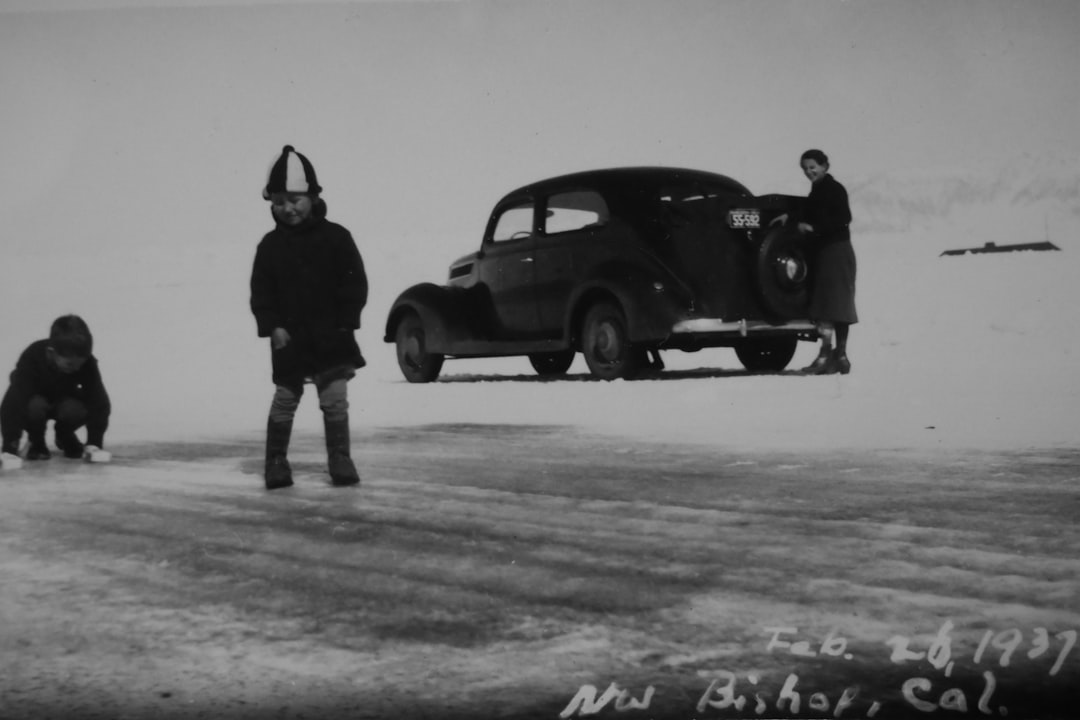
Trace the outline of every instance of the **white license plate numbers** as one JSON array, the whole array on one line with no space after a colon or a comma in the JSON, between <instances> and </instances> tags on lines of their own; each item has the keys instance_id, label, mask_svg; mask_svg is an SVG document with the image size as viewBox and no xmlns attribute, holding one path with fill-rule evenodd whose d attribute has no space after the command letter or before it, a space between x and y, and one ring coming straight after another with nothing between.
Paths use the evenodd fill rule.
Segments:
<instances>
[{"instance_id":1,"label":"white license plate numbers","mask_svg":"<svg viewBox=\"0 0 1080 720\"><path fill-rule=\"evenodd\" d=\"M728 212L728 221L729 227L736 229L757 229L761 227L761 214L759 210L755 209L733 209Z\"/></svg>"}]
</instances>

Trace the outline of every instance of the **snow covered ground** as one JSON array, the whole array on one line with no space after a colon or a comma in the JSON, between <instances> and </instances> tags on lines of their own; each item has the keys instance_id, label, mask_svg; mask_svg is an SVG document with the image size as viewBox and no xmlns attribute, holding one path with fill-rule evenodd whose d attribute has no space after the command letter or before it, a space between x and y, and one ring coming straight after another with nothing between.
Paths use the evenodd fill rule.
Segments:
<instances>
[{"instance_id":1,"label":"snow covered ground","mask_svg":"<svg viewBox=\"0 0 1080 720\"><path fill-rule=\"evenodd\" d=\"M373 290L359 338L369 364L350 386L354 435L382 426L411 426L437 422L474 423L569 424L592 432L751 449L818 447L885 448L1012 448L1075 445L1080 424L1080 336L1077 331L1080 218L1077 197L1058 183L1035 198L1020 198L992 184L989 196L947 201L919 216L920 198L875 205L874 183L852 182L869 204L853 189L854 237L859 263L858 304L862 321L853 328L850 349L854 370L848 377L747 376L730 349L664 353L669 372L657 379L609 383L589 381L580 356L566 381L538 381L524 358L448 361L439 383L419 387L405 383L396 367L392 346L382 342L382 325L395 294L416 281L442 281L449 261L474 248L480 236L373 238L357 233ZM268 218L251 226L244 242L210 235L185 242L166 236L80 244L75 238L25 238L13 245L0 267L3 307L11 309L0 338L0 362L7 373L25 344L44 335L53 317L70 311L84 315L95 335L95 349L115 405L108 442L190 440L261 435L272 390L267 346L256 336L247 304L247 283L255 242L268 227ZM939 257L942 249L1043 240L1047 230L1061 251ZM310 396L302 404L297 431L322 432L316 401ZM804 342L789 369L801 367L815 355L815 347ZM913 186L887 185L892 197L915 186L928 193L925 177Z\"/></svg>"}]
</instances>

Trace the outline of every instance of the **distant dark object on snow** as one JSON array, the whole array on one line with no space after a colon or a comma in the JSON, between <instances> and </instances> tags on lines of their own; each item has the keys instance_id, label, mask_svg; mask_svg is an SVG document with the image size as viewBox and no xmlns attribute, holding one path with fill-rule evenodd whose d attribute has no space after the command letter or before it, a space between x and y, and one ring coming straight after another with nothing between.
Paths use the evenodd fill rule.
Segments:
<instances>
[{"instance_id":1,"label":"distant dark object on snow","mask_svg":"<svg viewBox=\"0 0 1080 720\"><path fill-rule=\"evenodd\" d=\"M1060 248L1048 241L1035 242L1006 245L998 245L993 242L986 242L983 247L949 250L942 252L940 256L949 256L970 254L996 253L1026 251L1060 251Z\"/></svg>"}]
</instances>

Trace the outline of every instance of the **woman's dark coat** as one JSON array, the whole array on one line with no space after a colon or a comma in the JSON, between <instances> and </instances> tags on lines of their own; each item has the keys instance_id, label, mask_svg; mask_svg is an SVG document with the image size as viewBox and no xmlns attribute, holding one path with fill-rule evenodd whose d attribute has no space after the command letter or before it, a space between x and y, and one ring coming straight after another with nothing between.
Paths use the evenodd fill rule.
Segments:
<instances>
[{"instance_id":1,"label":"woman's dark coat","mask_svg":"<svg viewBox=\"0 0 1080 720\"><path fill-rule=\"evenodd\" d=\"M260 337L269 337L276 327L285 328L292 340L282 349L272 349L273 379L275 384L296 387L308 380L318 383L349 376L365 364L353 332L360 327L360 317L368 295L368 285L362 258L350 233L343 227L325 219L325 204L318 199L308 222L295 228L280 224L263 238L257 248L251 279L251 307Z\"/></svg>"},{"instance_id":2,"label":"woman's dark coat","mask_svg":"<svg viewBox=\"0 0 1080 720\"><path fill-rule=\"evenodd\" d=\"M812 320L839 323L856 323L858 319L855 303L856 260L848 229L852 219L846 188L827 173L819 182L813 184L799 219L811 225L815 230L807 239L811 265L809 315Z\"/></svg>"}]
</instances>

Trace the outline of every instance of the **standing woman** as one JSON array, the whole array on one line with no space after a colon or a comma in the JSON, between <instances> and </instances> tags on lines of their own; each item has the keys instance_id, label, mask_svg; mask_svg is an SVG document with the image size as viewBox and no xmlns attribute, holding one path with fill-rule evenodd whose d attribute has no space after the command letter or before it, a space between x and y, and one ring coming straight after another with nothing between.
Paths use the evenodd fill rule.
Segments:
<instances>
[{"instance_id":1,"label":"standing woman","mask_svg":"<svg viewBox=\"0 0 1080 720\"><path fill-rule=\"evenodd\" d=\"M802 153L800 165L812 187L798 219L797 231L805 240L811 272L809 317L817 326L821 342L820 355L802 371L807 374L847 374L851 367L846 351L850 325L858 321L854 300L855 292L856 260L850 237L849 225L852 219L846 189L829 174L829 160L821 150L812 149ZM777 218L774 222L786 223L787 214Z\"/></svg>"}]
</instances>

